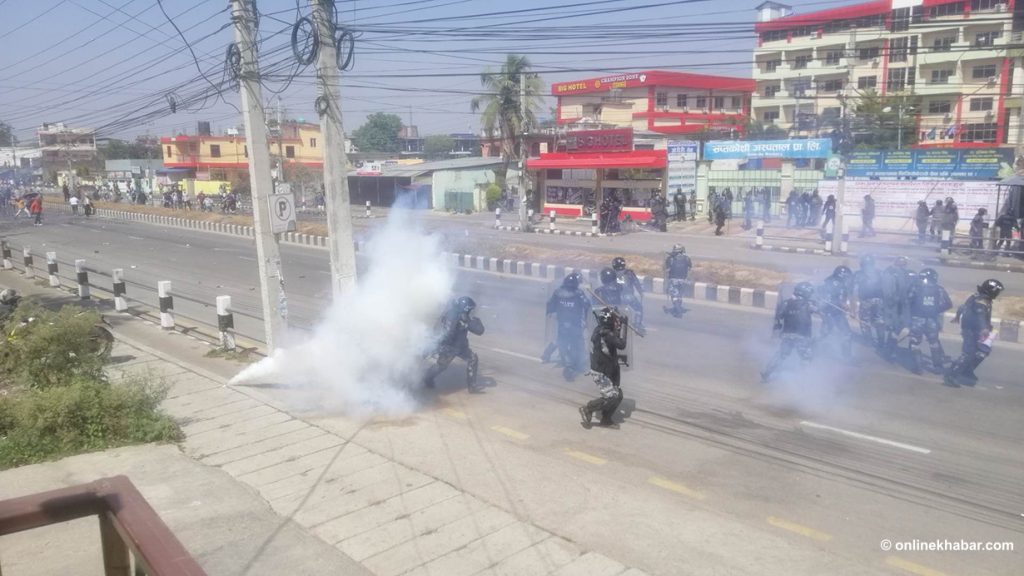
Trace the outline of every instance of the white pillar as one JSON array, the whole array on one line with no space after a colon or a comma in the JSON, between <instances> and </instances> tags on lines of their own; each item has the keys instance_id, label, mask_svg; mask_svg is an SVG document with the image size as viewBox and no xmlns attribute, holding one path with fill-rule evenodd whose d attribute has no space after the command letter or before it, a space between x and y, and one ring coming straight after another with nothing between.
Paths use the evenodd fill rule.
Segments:
<instances>
[{"instance_id":1,"label":"white pillar","mask_svg":"<svg viewBox=\"0 0 1024 576\"><path fill-rule=\"evenodd\" d=\"M48 274L49 278L49 287L60 287L60 280L58 274L58 266L56 252L50 251L46 253Z\"/></svg>"},{"instance_id":2,"label":"white pillar","mask_svg":"<svg viewBox=\"0 0 1024 576\"><path fill-rule=\"evenodd\" d=\"M161 324L161 328L166 329L174 329L175 323L173 312L173 306L172 285L171 281L158 281L158 292Z\"/></svg>"},{"instance_id":3,"label":"white pillar","mask_svg":"<svg viewBox=\"0 0 1024 576\"><path fill-rule=\"evenodd\" d=\"M216 297L216 303L218 319L218 327L220 335L220 344L223 349L228 350L234 350L236 346L234 332L233 315L231 311L231 297L226 295Z\"/></svg>"},{"instance_id":4,"label":"white pillar","mask_svg":"<svg viewBox=\"0 0 1024 576\"><path fill-rule=\"evenodd\" d=\"M90 298L90 287L88 277L88 273L86 269L86 261L83 259L75 259L75 265L78 288L79 299L86 300Z\"/></svg>"},{"instance_id":5,"label":"white pillar","mask_svg":"<svg viewBox=\"0 0 1024 576\"><path fill-rule=\"evenodd\" d=\"M127 300L125 296L126 292L123 269L113 269L112 273L113 283L114 302L115 310L118 312L124 312L128 310Z\"/></svg>"}]
</instances>

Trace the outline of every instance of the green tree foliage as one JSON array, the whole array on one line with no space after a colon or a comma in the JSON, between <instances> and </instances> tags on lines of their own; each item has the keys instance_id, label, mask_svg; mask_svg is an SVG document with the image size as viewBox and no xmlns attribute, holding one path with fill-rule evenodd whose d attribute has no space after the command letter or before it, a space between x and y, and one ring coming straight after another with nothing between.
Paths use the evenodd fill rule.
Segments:
<instances>
[{"instance_id":1,"label":"green tree foliage","mask_svg":"<svg viewBox=\"0 0 1024 576\"><path fill-rule=\"evenodd\" d=\"M770 123L766 124L757 120L751 120L747 125L745 131L746 138L754 140L766 140L785 139L789 137L787 131L774 124Z\"/></svg>"},{"instance_id":2,"label":"green tree foliage","mask_svg":"<svg viewBox=\"0 0 1024 576\"><path fill-rule=\"evenodd\" d=\"M862 94L853 106L849 129L856 148L874 150L897 150L901 129L902 129L902 143L904 148L917 143L918 137L915 116L921 105L920 99L902 95L881 95L872 90ZM903 111L901 127L901 106Z\"/></svg>"},{"instance_id":3,"label":"green tree foliage","mask_svg":"<svg viewBox=\"0 0 1024 576\"><path fill-rule=\"evenodd\" d=\"M12 127L8 124L0 120L0 146L13 146L13 131Z\"/></svg>"},{"instance_id":4,"label":"green tree foliage","mask_svg":"<svg viewBox=\"0 0 1024 576\"><path fill-rule=\"evenodd\" d=\"M352 138L354 145L362 152L396 152L400 149L399 134L403 125L399 116L380 112L369 115L364 124L354 131Z\"/></svg>"},{"instance_id":5,"label":"green tree foliage","mask_svg":"<svg viewBox=\"0 0 1024 576\"><path fill-rule=\"evenodd\" d=\"M519 158L521 135L531 127L537 127L535 113L540 107L542 84L538 77L531 72L531 62L524 56L509 54L499 71L487 70L481 74L481 81L485 94L474 98L471 102L471 111L481 113L481 124L487 136L492 138L497 134L500 138L504 163L504 174L512 160ZM520 100L521 79L525 78L525 118L522 112Z\"/></svg>"},{"instance_id":6,"label":"green tree foliage","mask_svg":"<svg viewBox=\"0 0 1024 576\"><path fill-rule=\"evenodd\" d=\"M454 146L454 139L446 135L430 135L425 138L423 148L425 157L432 160L448 158Z\"/></svg>"},{"instance_id":7,"label":"green tree foliage","mask_svg":"<svg viewBox=\"0 0 1024 576\"><path fill-rule=\"evenodd\" d=\"M115 139L111 139L106 146L101 149L103 158L108 160L129 159L160 159L162 156L162 152L158 142L154 142L150 139L140 138L131 142Z\"/></svg>"}]
</instances>

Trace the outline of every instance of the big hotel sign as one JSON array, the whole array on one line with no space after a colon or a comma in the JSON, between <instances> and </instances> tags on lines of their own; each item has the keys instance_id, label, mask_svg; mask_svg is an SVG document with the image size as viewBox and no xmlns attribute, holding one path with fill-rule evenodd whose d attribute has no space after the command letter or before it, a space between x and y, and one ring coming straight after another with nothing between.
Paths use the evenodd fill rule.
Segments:
<instances>
[{"instance_id":1,"label":"big hotel sign","mask_svg":"<svg viewBox=\"0 0 1024 576\"><path fill-rule=\"evenodd\" d=\"M630 74L623 74L596 79L557 83L553 85L553 91L555 95L565 95L608 90L618 88L626 88L644 85L648 75L641 73L632 73Z\"/></svg>"}]
</instances>

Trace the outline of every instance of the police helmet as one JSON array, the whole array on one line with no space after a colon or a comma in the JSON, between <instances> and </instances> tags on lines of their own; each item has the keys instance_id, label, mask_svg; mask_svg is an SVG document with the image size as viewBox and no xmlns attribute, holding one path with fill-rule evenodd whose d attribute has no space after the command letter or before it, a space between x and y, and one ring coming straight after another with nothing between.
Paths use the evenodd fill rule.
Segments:
<instances>
[{"instance_id":1,"label":"police helmet","mask_svg":"<svg viewBox=\"0 0 1024 576\"><path fill-rule=\"evenodd\" d=\"M948 204L952 204L954 203L954 199L951 197L947 197L946 196L945 201Z\"/></svg>"},{"instance_id":2,"label":"police helmet","mask_svg":"<svg viewBox=\"0 0 1024 576\"><path fill-rule=\"evenodd\" d=\"M834 269L833 276L841 280L844 280L848 278L852 275L852 270L848 267L844 265L840 265Z\"/></svg>"},{"instance_id":3,"label":"police helmet","mask_svg":"<svg viewBox=\"0 0 1024 576\"><path fill-rule=\"evenodd\" d=\"M626 260L622 257L615 257L612 262L612 268L616 271L622 271L626 269Z\"/></svg>"},{"instance_id":4,"label":"police helmet","mask_svg":"<svg viewBox=\"0 0 1024 576\"><path fill-rule=\"evenodd\" d=\"M685 247L680 244L674 244L673 247L672 252L675 253L684 253L686 252Z\"/></svg>"},{"instance_id":5,"label":"police helmet","mask_svg":"<svg viewBox=\"0 0 1024 576\"><path fill-rule=\"evenodd\" d=\"M574 290L578 288L582 281L582 275L577 272L573 272L565 277L563 281L563 287L568 288L566 289Z\"/></svg>"},{"instance_id":6,"label":"police helmet","mask_svg":"<svg viewBox=\"0 0 1024 576\"><path fill-rule=\"evenodd\" d=\"M938 273L935 269L931 268L924 268L919 274L923 281L927 283L937 283L939 277Z\"/></svg>"},{"instance_id":7,"label":"police helmet","mask_svg":"<svg viewBox=\"0 0 1024 576\"><path fill-rule=\"evenodd\" d=\"M460 311L465 312L469 312L473 311L476 307L476 302L472 298L467 296L464 296L457 299L456 305Z\"/></svg>"},{"instance_id":8,"label":"police helmet","mask_svg":"<svg viewBox=\"0 0 1024 576\"><path fill-rule=\"evenodd\" d=\"M11 305L17 302L21 298L14 289L8 288L0 291L0 304L7 305Z\"/></svg>"},{"instance_id":9,"label":"police helmet","mask_svg":"<svg viewBox=\"0 0 1024 576\"><path fill-rule=\"evenodd\" d=\"M894 261L894 266L901 268L906 268L909 263L909 259L904 256L898 256Z\"/></svg>"},{"instance_id":10,"label":"police helmet","mask_svg":"<svg viewBox=\"0 0 1024 576\"><path fill-rule=\"evenodd\" d=\"M873 268L875 265L875 259L873 255L866 255L861 257L860 262L861 268Z\"/></svg>"},{"instance_id":11,"label":"police helmet","mask_svg":"<svg viewBox=\"0 0 1024 576\"><path fill-rule=\"evenodd\" d=\"M617 317L615 310L610 307L606 306L594 312L596 318L600 325L606 327L614 327Z\"/></svg>"},{"instance_id":12,"label":"police helmet","mask_svg":"<svg viewBox=\"0 0 1024 576\"><path fill-rule=\"evenodd\" d=\"M600 280L603 285L615 284L617 282L617 278L616 274L614 270L610 268L604 268L600 273Z\"/></svg>"},{"instance_id":13,"label":"police helmet","mask_svg":"<svg viewBox=\"0 0 1024 576\"><path fill-rule=\"evenodd\" d=\"M978 293L989 298L994 299L1004 290L1004 285L999 280L993 279L988 279L977 286Z\"/></svg>"},{"instance_id":14,"label":"police helmet","mask_svg":"<svg viewBox=\"0 0 1024 576\"><path fill-rule=\"evenodd\" d=\"M811 299L814 294L814 288L812 284L808 282L800 282L795 286L793 294L797 297L803 299Z\"/></svg>"}]
</instances>

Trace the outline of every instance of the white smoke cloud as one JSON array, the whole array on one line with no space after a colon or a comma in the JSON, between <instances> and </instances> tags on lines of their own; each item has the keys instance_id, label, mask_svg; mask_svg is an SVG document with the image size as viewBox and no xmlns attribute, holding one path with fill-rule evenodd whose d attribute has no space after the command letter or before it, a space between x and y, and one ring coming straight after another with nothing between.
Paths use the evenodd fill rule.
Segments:
<instances>
[{"instance_id":1,"label":"white smoke cloud","mask_svg":"<svg viewBox=\"0 0 1024 576\"><path fill-rule=\"evenodd\" d=\"M330 305L321 321L307 340L279 349L271 356L245 369L231 380L230 384L269 384L282 385L299 393L289 401L359 416L399 416L413 411L417 404L410 391L411 385L418 381L424 368L423 355L433 347L434 325L444 305L451 299L455 275L442 257L438 237L425 235L414 223L409 211L393 209L387 223L367 242L368 270L360 277L357 287Z\"/></svg>"}]
</instances>

